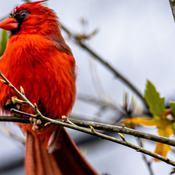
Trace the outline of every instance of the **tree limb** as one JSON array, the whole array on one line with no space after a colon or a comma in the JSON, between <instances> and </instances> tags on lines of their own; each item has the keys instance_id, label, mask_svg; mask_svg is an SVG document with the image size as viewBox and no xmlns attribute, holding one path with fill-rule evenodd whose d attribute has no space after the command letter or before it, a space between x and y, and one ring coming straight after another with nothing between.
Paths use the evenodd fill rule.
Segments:
<instances>
[{"instance_id":1,"label":"tree limb","mask_svg":"<svg viewBox=\"0 0 175 175\"><path fill-rule=\"evenodd\" d=\"M145 100L143 96L139 90L125 77L110 64L106 61L105 60L105 59L100 56L88 46L84 43L80 36L78 35L73 34L71 31L62 24L61 25L62 29L72 38L73 38L76 43L82 48L85 50L94 57L94 59L98 60L99 62L111 72L124 83L140 98L143 103L147 107L146 101Z\"/></svg>"},{"instance_id":2,"label":"tree limb","mask_svg":"<svg viewBox=\"0 0 175 175\"><path fill-rule=\"evenodd\" d=\"M172 14L175 22L175 0L169 0L170 6L171 6Z\"/></svg>"},{"instance_id":3,"label":"tree limb","mask_svg":"<svg viewBox=\"0 0 175 175\"><path fill-rule=\"evenodd\" d=\"M163 161L174 166L175 166L175 162L169 159L159 155L155 153L153 153L147 150L130 143L124 140L120 140L106 135L95 131L94 127L92 125L100 129L101 127L104 128L106 127L102 124L100 125L93 122L89 123L92 130L86 129L76 125L74 121L72 125L72 121L68 123L58 120L56 120L43 116L39 110L36 105L34 105L25 97L24 93L22 93L11 84L4 75L0 72L0 76L4 79L2 80L1 80L4 84L8 85L23 99L18 101L24 102L33 109L36 115L32 115L32 117L34 117L40 119L44 122L55 124L56 124L70 128L87 133L93 135L97 136L104 139L109 140L113 142L120 143L118 144L124 145L131 148L143 153L151 156L158 159ZM107 128L109 129L117 132L117 130L113 128L109 125ZM143 136L146 138L155 138L155 136L151 136L146 134L148 136ZM27 119L25 120L29 123L30 122L30 118L22 118L24 119L22 120ZM169 143L166 138L162 138L161 140L162 143L162 139L167 143L167 142ZM170 141L170 143L174 145L173 141ZM15 118L15 120L19 122L19 120ZM125 131L126 133L129 131ZM136 134L139 135L141 134ZM11 118L10 116L9 118ZM66 121L68 121L67 119ZM123 129L125 129L124 127ZM156 140L158 140L157 138ZM22 101L23 100L25 101Z\"/></svg>"},{"instance_id":4,"label":"tree limb","mask_svg":"<svg viewBox=\"0 0 175 175\"><path fill-rule=\"evenodd\" d=\"M43 121L44 119L44 122L49 122L53 124L56 124L77 130L91 135L100 137L100 138L114 142L125 146L133 149L137 151L137 152L141 152L148 155L158 159L168 164L175 166L175 162L169 159L152 152L143 148L137 146L133 144L123 140L120 140L116 138L100 133L95 131L95 128L92 132L92 128L91 130L83 128L74 124L67 123L60 120L56 120L45 117L41 119ZM29 118L21 118L10 116L10 117L8 116L5 117L1 116L0 119L2 121L10 121L9 117L10 118L11 118L11 121L16 122L20 122L22 121L24 123L30 123L30 122ZM69 120L72 121L73 123L73 120ZM91 127L93 128L92 125Z\"/></svg>"},{"instance_id":5,"label":"tree limb","mask_svg":"<svg viewBox=\"0 0 175 175\"><path fill-rule=\"evenodd\" d=\"M89 128L91 126L95 129L106 131L121 133L122 133L130 135L137 137L146 139L152 141L154 141L162 143L173 146L175 146L175 140L170 139L165 137L158 136L151 134L146 133L132 129L126 127L122 127L108 124L91 121L87 121L77 120L70 118L68 119L73 123L78 126ZM0 116L0 121L5 122L13 122L26 123L30 123L30 119L27 117L23 117L7 116ZM73 129L68 123L64 122L64 119L51 119L46 117L42 119L42 124L49 122L52 124L63 125L61 126L69 127Z\"/></svg>"}]
</instances>

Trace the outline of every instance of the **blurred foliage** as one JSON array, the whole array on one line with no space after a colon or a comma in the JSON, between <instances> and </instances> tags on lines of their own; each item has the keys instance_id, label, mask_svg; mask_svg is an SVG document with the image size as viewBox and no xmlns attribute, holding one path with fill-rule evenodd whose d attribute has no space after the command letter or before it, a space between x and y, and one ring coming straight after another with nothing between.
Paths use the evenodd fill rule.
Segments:
<instances>
[{"instance_id":1,"label":"blurred foliage","mask_svg":"<svg viewBox=\"0 0 175 175\"><path fill-rule=\"evenodd\" d=\"M166 109L165 106L165 101L163 97L160 97L160 95L153 84L148 80L147 83L145 93L145 99L148 105L150 111L153 116L153 118L133 118L124 120L125 123L133 124L137 125L150 126L154 126L157 128L158 132L159 135L165 137L169 138L170 136L174 134L174 126L175 120L174 122L175 106L175 102L171 102L170 105L171 109ZM168 145L160 143L157 142L156 145L155 153L156 153L162 156L166 157L167 153L167 152L172 150L170 145ZM158 161L157 159L154 160Z\"/></svg>"},{"instance_id":2,"label":"blurred foliage","mask_svg":"<svg viewBox=\"0 0 175 175\"><path fill-rule=\"evenodd\" d=\"M175 102L170 102L170 107L172 111L173 116L175 119Z\"/></svg>"},{"instance_id":3,"label":"blurred foliage","mask_svg":"<svg viewBox=\"0 0 175 175\"><path fill-rule=\"evenodd\" d=\"M151 112L153 116L158 116L162 114L164 111L165 113L165 102L164 98L160 97L160 95L157 91L153 84L148 80L146 86L145 95L145 99L149 107L150 111Z\"/></svg>"},{"instance_id":4,"label":"blurred foliage","mask_svg":"<svg viewBox=\"0 0 175 175\"><path fill-rule=\"evenodd\" d=\"M2 56L6 48L8 37L8 31L4 30L1 31L0 45L0 56Z\"/></svg>"}]
</instances>

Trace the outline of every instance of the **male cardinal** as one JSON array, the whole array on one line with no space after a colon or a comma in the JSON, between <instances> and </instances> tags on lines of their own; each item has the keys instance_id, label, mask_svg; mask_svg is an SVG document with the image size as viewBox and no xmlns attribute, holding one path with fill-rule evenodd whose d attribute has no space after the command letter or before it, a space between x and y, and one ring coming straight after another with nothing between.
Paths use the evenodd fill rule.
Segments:
<instances>
[{"instance_id":1,"label":"male cardinal","mask_svg":"<svg viewBox=\"0 0 175 175\"><path fill-rule=\"evenodd\" d=\"M23 4L15 8L8 18L0 23L0 28L11 31L6 50L0 61L0 70L12 83L18 89L22 86L25 91L25 95L32 103L36 103L42 114L48 117L55 119L60 118L64 115L68 116L70 113L75 100L76 90L75 81L76 77L75 70L75 61L71 51L62 36L59 28L60 26L57 17L53 11L42 4L42 0L38 2ZM63 127L54 125L42 126L42 128L36 132L32 128L32 124L22 124L21 126L26 136L26 150L25 163L27 175L90 175L97 174L84 158L76 146ZM11 97L16 96L15 92L8 86L1 84L0 85L0 103L1 111L7 112L8 108L6 106L7 102ZM25 112L33 112L27 105L20 107ZM48 152L50 147L52 147L52 153Z\"/></svg>"}]
</instances>

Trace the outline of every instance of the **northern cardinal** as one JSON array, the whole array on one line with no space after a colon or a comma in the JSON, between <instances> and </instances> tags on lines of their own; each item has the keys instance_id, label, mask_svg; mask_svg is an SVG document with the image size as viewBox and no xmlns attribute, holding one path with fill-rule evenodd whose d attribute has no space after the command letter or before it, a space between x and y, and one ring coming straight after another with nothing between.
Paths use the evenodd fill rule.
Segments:
<instances>
[{"instance_id":1,"label":"northern cardinal","mask_svg":"<svg viewBox=\"0 0 175 175\"><path fill-rule=\"evenodd\" d=\"M22 86L25 91L25 95L32 103L36 103L42 114L48 117L55 119L60 118L64 115L69 116L74 103L76 93L75 78L76 80L75 67L75 61L71 51L62 36L59 28L60 26L57 17L53 11L42 4L42 1L23 4L15 8L8 18L0 23L0 28L11 31L6 50L0 61L0 70L12 83L18 89ZM25 160L26 174L29 175L85 175L92 175L97 174L84 158L76 146L63 127L54 125L42 126L42 128L37 132L32 129L32 124L22 124L21 126L26 136L26 151ZM4 86L1 82L0 87L0 103L1 111L7 112L6 103L12 96L16 96L15 92L8 86ZM21 109L25 112L32 112L30 108L26 106L22 106ZM51 140L52 153L49 152L49 141Z\"/></svg>"}]
</instances>

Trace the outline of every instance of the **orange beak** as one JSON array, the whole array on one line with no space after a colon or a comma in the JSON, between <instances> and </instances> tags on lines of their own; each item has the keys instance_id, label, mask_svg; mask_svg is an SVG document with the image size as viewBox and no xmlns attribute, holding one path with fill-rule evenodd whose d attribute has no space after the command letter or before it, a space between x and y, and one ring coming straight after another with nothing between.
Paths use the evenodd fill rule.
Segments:
<instances>
[{"instance_id":1,"label":"orange beak","mask_svg":"<svg viewBox=\"0 0 175 175\"><path fill-rule=\"evenodd\" d=\"M10 31L13 29L17 29L18 27L18 23L15 18L11 17L9 17L7 18L0 23L0 28Z\"/></svg>"}]
</instances>

